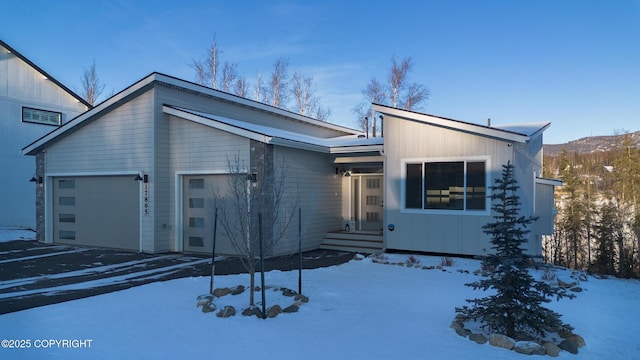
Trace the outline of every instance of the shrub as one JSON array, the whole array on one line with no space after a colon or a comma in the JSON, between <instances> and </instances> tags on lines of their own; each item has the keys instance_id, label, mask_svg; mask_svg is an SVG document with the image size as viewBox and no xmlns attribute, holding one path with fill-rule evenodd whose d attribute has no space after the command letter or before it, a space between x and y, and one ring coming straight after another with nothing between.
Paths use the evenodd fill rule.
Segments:
<instances>
[{"instance_id":1,"label":"shrub","mask_svg":"<svg viewBox=\"0 0 640 360\"><path fill-rule=\"evenodd\" d=\"M443 256L442 258L441 256L441 266L445 267L449 267L453 266L454 262L453 258L447 256Z\"/></svg>"}]
</instances>

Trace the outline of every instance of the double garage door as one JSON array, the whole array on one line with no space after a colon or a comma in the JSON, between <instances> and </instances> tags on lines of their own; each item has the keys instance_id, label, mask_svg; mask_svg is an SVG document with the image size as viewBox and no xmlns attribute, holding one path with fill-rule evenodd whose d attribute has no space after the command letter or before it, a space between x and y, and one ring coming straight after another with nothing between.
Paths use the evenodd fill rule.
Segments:
<instances>
[{"instance_id":1,"label":"double garage door","mask_svg":"<svg viewBox=\"0 0 640 360\"><path fill-rule=\"evenodd\" d=\"M140 251L139 231L140 227L140 182L134 181L133 176L84 176L82 177L55 177L53 183L53 234L54 242L58 243L123 249Z\"/></svg>"}]
</instances>

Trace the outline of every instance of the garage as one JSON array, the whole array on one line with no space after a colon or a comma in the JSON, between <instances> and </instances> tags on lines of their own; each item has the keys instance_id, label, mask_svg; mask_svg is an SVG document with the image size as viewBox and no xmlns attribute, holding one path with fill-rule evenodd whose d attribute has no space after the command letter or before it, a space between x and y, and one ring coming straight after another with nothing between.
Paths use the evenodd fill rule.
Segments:
<instances>
[{"instance_id":1,"label":"garage","mask_svg":"<svg viewBox=\"0 0 640 360\"><path fill-rule=\"evenodd\" d=\"M58 243L113 248L140 251L140 183L129 176L93 176L71 177L53 177L53 242Z\"/></svg>"},{"instance_id":2,"label":"garage","mask_svg":"<svg viewBox=\"0 0 640 360\"><path fill-rule=\"evenodd\" d=\"M184 251L188 252L205 253L210 254L212 251L215 211L214 199L214 194L228 194L229 182L230 175L190 175L183 177L183 245ZM219 227L216 237L216 254L232 255L236 253L229 239L225 237L221 229Z\"/></svg>"}]
</instances>

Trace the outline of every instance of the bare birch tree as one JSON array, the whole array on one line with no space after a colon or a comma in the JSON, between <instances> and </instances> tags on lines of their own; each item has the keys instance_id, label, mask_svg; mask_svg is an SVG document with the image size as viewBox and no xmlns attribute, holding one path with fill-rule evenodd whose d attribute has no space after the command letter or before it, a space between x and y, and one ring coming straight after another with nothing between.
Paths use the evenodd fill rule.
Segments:
<instances>
[{"instance_id":1,"label":"bare birch tree","mask_svg":"<svg viewBox=\"0 0 640 360\"><path fill-rule=\"evenodd\" d=\"M221 90L226 92L230 92L231 88L238 76L237 68L237 64L233 63L225 62L222 68L222 77L220 86Z\"/></svg>"},{"instance_id":2,"label":"bare birch tree","mask_svg":"<svg viewBox=\"0 0 640 360\"><path fill-rule=\"evenodd\" d=\"M304 76L300 71L296 71L293 75L291 81L292 82L291 91L295 100L295 110L302 115L314 117L325 122L330 114L330 109L324 107L320 105L318 96L316 94L316 88L312 76Z\"/></svg>"},{"instance_id":3,"label":"bare birch tree","mask_svg":"<svg viewBox=\"0 0 640 360\"><path fill-rule=\"evenodd\" d=\"M370 103L377 103L407 110L417 110L424 106L429 96L429 91L424 85L410 81L410 74L415 65L413 58L409 57L399 60L393 55L386 83L382 83L373 77L362 92L366 101L356 106L353 110L357 117L357 123L365 130L368 124L364 117L368 117L370 123L374 121L373 114L370 114Z\"/></svg>"},{"instance_id":4,"label":"bare birch tree","mask_svg":"<svg viewBox=\"0 0 640 360\"><path fill-rule=\"evenodd\" d=\"M83 87L82 94L83 99L88 103L93 106L102 93L104 89L105 85L101 82L97 74L95 60L89 68L84 70L83 76L81 77L82 87Z\"/></svg>"},{"instance_id":5,"label":"bare birch tree","mask_svg":"<svg viewBox=\"0 0 640 360\"><path fill-rule=\"evenodd\" d=\"M212 190L214 206L219 209L218 222L220 233L229 240L243 266L250 276L250 293L249 306L254 307L255 272L259 270L260 254L260 240L258 214L262 214L263 251L268 254L273 254L274 248L283 237L293 220L299 202L297 190L293 196L286 195L293 193L286 191L285 184L287 173L283 158L280 172L276 175L273 168L264 169L263 179L252 179L246 164L237 155L232 158L227 158L228 168L230 174L226 194Z\"/></svg>"},{"instance_id":6,"label":"bare birch tree","mask_svg":"<svg viewBox=\"0 0 640 360\"><path fill-rule=\"evenodd\" d=\"M288 86L288 74L289 59L280 56L274 63L272 72L268 84L269 104L276 107L281 107L287 103L288 98L288 94L287 90Z\"/></svg>"},{"instance_id":7,"label":"bare birch tree","mask_svg":"<svg viewBox=\"0 0 640 360\"><path fill-rule=\"evenodd\" d=\"M220 59L220 55L222 51L218 45L214 33L214 37L209 47L205 56L201 59L192 59L191 67L194 69L195 73L196 82L201 85L210 85L213 89L217 89L218 85L218 71Z\"/></svg>"},{"instance_id":8,"label":"bare birch tree","mask_svg":"<svg viewBox=\"0 0 640 360\"><path fill-rule=\"evenodd\" d=\"M237 77L233 85L233 93L238 96L245 98L248 98L249 94L249 84L245 76L243 75L242 75Z\"/></svg>"}]
</instances>

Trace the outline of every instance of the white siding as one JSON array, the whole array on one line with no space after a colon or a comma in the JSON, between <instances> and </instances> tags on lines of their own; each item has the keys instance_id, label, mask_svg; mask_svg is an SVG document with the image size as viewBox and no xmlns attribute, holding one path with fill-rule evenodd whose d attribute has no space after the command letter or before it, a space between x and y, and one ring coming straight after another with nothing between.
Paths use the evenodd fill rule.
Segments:
<instances>
[{"instance_id":1,"label":"white siding","mask_svg":"<svg viewBox=\"0 0 640 360\"><path fill-rule=\"evenodd\" d=\"M408 120L400 119L387 115L384 120L385 148L385 222L396 226L393 232L385 230L385 247L393 249L475 255L482 255L491 251L490 239L482 230L483 225L493 220L490 215L474 215L462 212L458 214L416 213L403 212L401 208L401 200L403 164L404 159L455 158L487 157L490 174L489 186L493 185L493 180L501 176L502 165L510 161L521 167L516 174L520 183L522 181L520 194L524 194L524 188L531 194L533 189L533 169L528 156L516 155L514 147L507 142ZM523 215L530 215L533 209L528 194L524 198L525 202ZM529 152L526 147L518 151Z\"/></svg>"},{"instance_id":2,"label":"white siding","mask_svg":"<svg viewBox=\"0 0 640 360\"><path fill-rule=\"evenodd\" d=\"M65 122L86 110L85 106L68 93L44 77L21 59L0 46L0 169L12 169L4 174L0 194L3 205L0 205L0 226L27 226L35 228L35 197L34 184L28 181L35 173L35 157L21 155L21 149L57 127L53 126L22 122L22 106L62 113L62 122Z\"/></svg>"},{"instance_id":3,"label":"white siding","mask_svg":"<svg viewBox=\"0 0 640 360\"><path fill-rule=\"evenodd\" d=\"M285 197L292 198L299 197L299 206L302 216L302 250L309 250L318 248L326 232L341 228L341 223L342 175L335 175L334 167L329 156L325 154L287 148L277 147L274 152L274 161L276 168L276 182L281 173L283 161L287 176ZM294 219L285 235L277 245L274 251L274 255L296 252L298 248L298 210L289 208L281 210L281 214L290 214L294 211Z\"/></svg>"}]
</instances>

